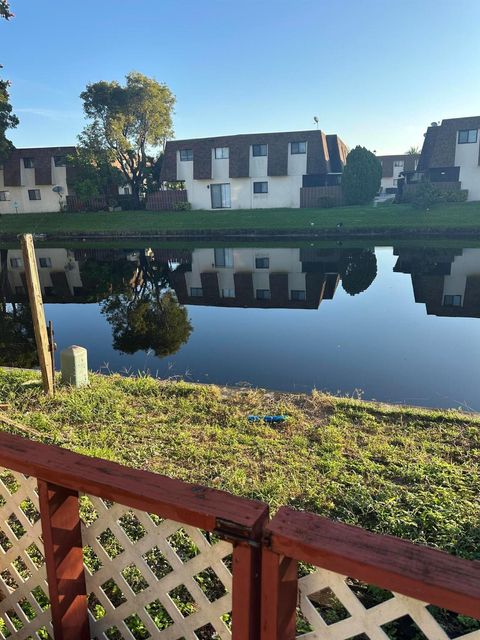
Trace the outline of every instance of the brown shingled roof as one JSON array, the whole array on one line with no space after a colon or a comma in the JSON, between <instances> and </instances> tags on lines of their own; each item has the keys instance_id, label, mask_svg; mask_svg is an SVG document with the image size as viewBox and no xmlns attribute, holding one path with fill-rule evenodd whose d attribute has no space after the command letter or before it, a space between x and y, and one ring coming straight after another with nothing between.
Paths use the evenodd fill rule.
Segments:
<instances>
[{"instance_id":1,"label":"brown shingled roof","mask_svg":"<svg viewBox=\"0 0 480 640\"><path fill-rule=\"evenodd\" d=\"M249 177L250 146L254 144L268 144L269 148L268 159L268 176L280 176L287 175L288 159L288 143L296 141L307 141L307 173L312 174L330 173L330 156L334 145L334 141L329 145L327 136L320 130L272 133L243 134L194 139L169 141L166 145L164 159L162 166L161 177L162 181L177 181L177 151L181 149L193 149L194 166L193 171L194 179L212 179L211 149L217 147L228 146L230 150L229 157L230 178ZM339 148L338 159L344 157L346 147L339 137L335 136Z\"/></svg>"}]
</instances>

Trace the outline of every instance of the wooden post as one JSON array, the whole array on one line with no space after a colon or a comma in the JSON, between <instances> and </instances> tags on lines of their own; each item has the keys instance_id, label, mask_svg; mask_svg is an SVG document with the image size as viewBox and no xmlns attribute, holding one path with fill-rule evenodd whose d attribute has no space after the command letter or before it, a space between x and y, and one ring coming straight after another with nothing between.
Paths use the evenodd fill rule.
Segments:
<instances>
[{"instance_id":1,"label":"wooden post","mask_svg":"<svg viewBox=\"0 0 480 640\"><path fill-rule=\"evenodd\" d=\"M40 509L45 558L54 633L55 640L90 640L89 628L86 587L83 563L83 554L78 495L77 491L39 480L38 484Z\"/></svg>"},{"instance_id":2,"label":"wooden post","mask_svg":"<svg viewBox=\"0 0 480 640\"><path fill-rule=\"evenodd\" d=\"M52 364L52 359L49 347L49 341L46 324L41 290L40 285L32 235L26 234L21 237L27 287L39 360L42 376L44 391L48 394L53 394L54 390L54 376Z\"/></svg>"},{"instance_id":3,"label":"wooden post","mask_svg":"<svg viewBox=\"0 0 480 640\"><path fill-rule=\"evenodd\" d=\"M261 548L250 546L246 541L234 544L233 557L233 591L232 596L233 600L232 607L233 614L232 627L232 640L259 640L260 633L260 585L261 563Z\"/></svg>"},{"instance_id":4,"label":"wooden post","mask_svg":"<svg viewBox=\"0 0 480 640\"><path fill-rule=\"evenodd\" d=\"M298 564L296 560L276 554L267 547L263 547L262 554L261 635L261 640L294 640L296 629L296 613L298 584L297 571Z\"/></svg>"}]
</instances>

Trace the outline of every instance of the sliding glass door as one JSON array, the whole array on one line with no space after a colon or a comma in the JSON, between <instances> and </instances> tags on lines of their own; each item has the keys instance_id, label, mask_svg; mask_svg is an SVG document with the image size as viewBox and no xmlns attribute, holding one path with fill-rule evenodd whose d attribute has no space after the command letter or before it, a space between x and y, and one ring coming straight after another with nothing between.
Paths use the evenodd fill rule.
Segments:
<instances>
[{"instance_id":1,"label":"sliding glass door","mask_svg":"<svg viewBox=\"0 0 480 640\"><path fill-rule=\"evenodd\" d=\"M231 201L230 186L229 182L224 184L214 184L210 185L211 194L211 198L212 208L231 208Z\"/></svg>"}]
</instances>

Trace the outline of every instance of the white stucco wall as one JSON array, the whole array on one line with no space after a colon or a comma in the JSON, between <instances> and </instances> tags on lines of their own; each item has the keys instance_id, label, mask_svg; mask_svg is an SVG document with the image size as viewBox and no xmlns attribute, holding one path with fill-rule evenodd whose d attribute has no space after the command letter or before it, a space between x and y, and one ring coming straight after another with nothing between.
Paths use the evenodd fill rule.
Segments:
<instances>
[{"instance_id":1,"label":"white stucco wall","mask_svg":"<svg viewBox=\"0 0 480 640\"><path fill-rule=\"evenodd\" d=\"M304 154L291 154L291 143L289 143L288 156L288 176L301 176L306 173L307 165L307 153ZM307 151L308 153L308 143L307 145Z\"/></svg>"},{"instance_id":2,"label":"white stucco wall","mask_svg":"<svg viewBox=\"0 0 480 640\"><path fill-rule=\"evenodd\" d=\"M219 158L220 159L215 158L215 149L211 149L212 161L212 180L217 182L224 183L229 181L229 159Z\"/></svg>"},{"instance_id":3,"label":"white stucco wall","mask_svg":"<svg viewBox=\"0 0 480 640\"><path fill-rule=\"evenodd\" d=\"M231 197L231 209L270 208L281 208L285 207L296 208L300 207L300 189L302 185L302 175L297 176L289 176L273 177L261 176L254 178L231 178L203 180L184 179L189 201L194 209L211 209L211 203L210 184L230 183ZM268 181L268 194L253 194L253 184L257 181Z\"/></svg>"},{"instance_id":4,"label":"white stucco wall","mask_svg":"<svg viewBox=\"0 0 480 640\"><path fill-rule=\"evenodd\" d=\"M253 156L252 147L250 147L250 154L249 173L250 177L259 178L267 176L268 172L268 156Z\"/></svg>"},{"instance_id":5,"label":"white stucco wall","mask_svg":"<svg viewBox=\"0 0 480 640\"><path fill-rule=\"evenodd\" d=\"M477 143L458 144L458 135L457 140L455 154L455 166L460 166L460 173L459 178L461 182L462 189L468 189L468 201L480 201L480 174L479 157L480 131L477 135Z\"/></svg>"},{"instance_id":6,"label":"white stucco wall","mask_svg":"<svg viewBox=\"0 0 480 640\"><path fill-rule=\"evenodd\" d=\"M193 161L180 161L180 151L177 151L177 178L184 181L189 201L194 209L212 209L210 185L226 183L230 184L231 201L231 209L272 208L298 208L300 204L300 190L302 186L302 177L306 173L307 163L307 154L291 154L289 144L288 157L288 176L268 176L268 156L254 157L250 146L249 177L241 178L229 178L229 159L215 159L215 149L212 148L212 179L204 180L193 180ZM268 194L253 194L253 182L264 181L268 182Z\"/></svg>"},{"instance_id":7,"label":"white stucco wall","mask_svg":"<svg viewBox=\"0 0 480 640\"><path fill-rule=\"evenodd\" d=\"M25 169L23 165L23 160L20 160L21 182L23 186L13 187L4 185L4 171L0 169L0 191L9 191L9 200L5 201L0 201L0 214L16 214L15 202L17 204L18 214L29 213L35 213L56 212L60 211L60 199L57 193L52 191L52 187L56 185L62 186L64 191L62 199L65 203L65 196L69 194L66 179L66 167L55 167L54 160L52 157L52 185L35 185L35 169ZM41 200L29 200L28 189L40 189Z\"/></svg>"},{"instance_id":8,"label":"white stucco wall","mask_svg":"<svg viewBox=\"0 0 480 640\"><path fill-rule=\"evenodd\" d=\"M394 187L393 180L393 176L391 177L382 177L381 182L381 187L382 191L386 189L387 188L392 188Z\"/></svg>"}]
</instances>

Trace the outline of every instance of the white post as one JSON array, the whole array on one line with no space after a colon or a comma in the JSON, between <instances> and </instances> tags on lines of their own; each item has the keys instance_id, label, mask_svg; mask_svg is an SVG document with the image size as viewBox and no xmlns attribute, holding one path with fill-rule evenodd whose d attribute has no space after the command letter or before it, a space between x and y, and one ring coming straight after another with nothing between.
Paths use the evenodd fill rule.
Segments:
<instances>
[{"instance_id":1,"label":"white post","mask_svg":"<svg viewBox=\"0 0 480 640\"><path fill-rule=\"evenodd\" d=\"M73 345L61 351L61 364L62 382L69 384L78 388L89 385L88 373L87 350L79 346Z\"/></svg>"}]
</instances>

